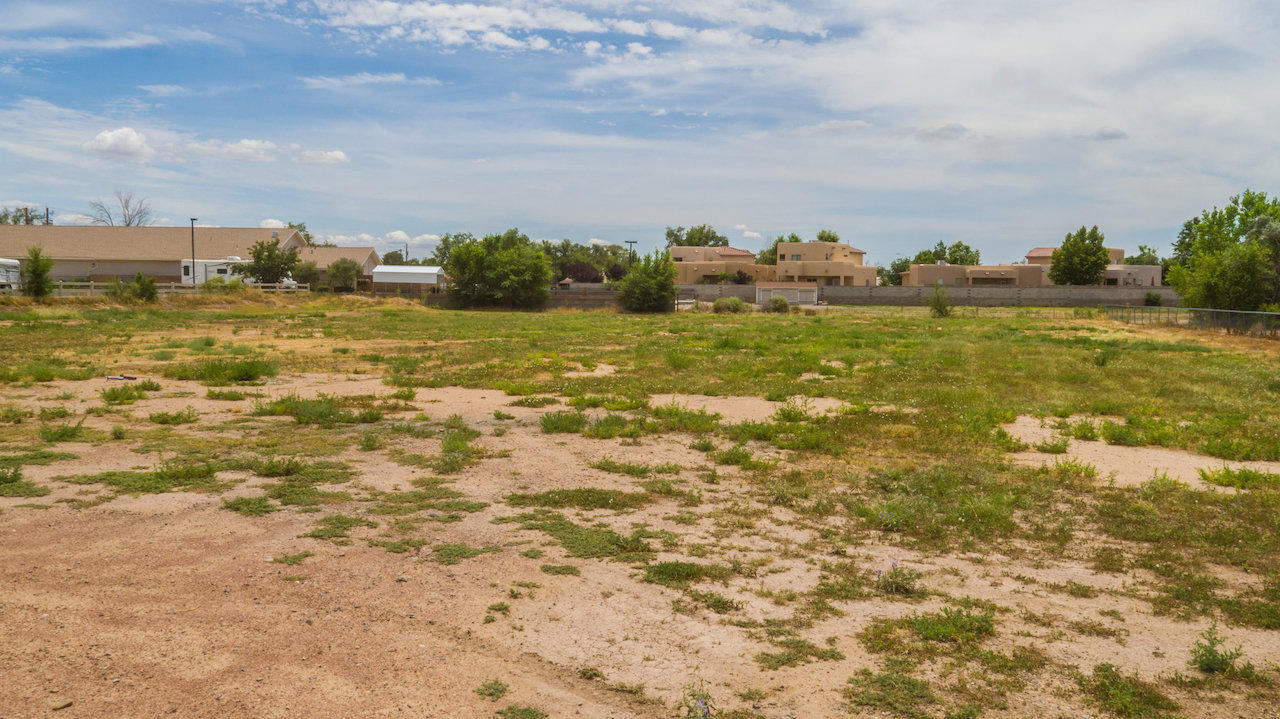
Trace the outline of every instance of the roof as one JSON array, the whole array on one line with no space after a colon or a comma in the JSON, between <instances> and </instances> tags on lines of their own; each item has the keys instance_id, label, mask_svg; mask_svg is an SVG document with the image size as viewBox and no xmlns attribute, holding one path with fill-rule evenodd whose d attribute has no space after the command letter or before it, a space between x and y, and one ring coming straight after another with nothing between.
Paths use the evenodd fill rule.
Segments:
<instances>
[{"instance_id":1,"label":"roof","mask_svg":"<svg viewBox=\"0 0 1280 719\"><path fill-rule=\"evenodd\" d=\"M334 262L340 259L350 259L363 267L371 257L375 265L380 261L375 249L371 247L310 246L299 249L299 262L313 262L319 270L325 269Z\"/></svg>"},{"instance_id":2,"label":"roof","mask_svg":"<svg viewBox=\"0 0 1280 719\"><path fill-rule=\"evenodd\" d=\"M395 272L413 274L443 274L443 267L435 266L401 265L386 265L380 264L373 268L373 272Z\"/></svg>"},{"instance_id":3,"label":"roof","mask_svg":"<svg viewBox=\"0 0 1280 719\"><path fill-rule=\"evenodd\" d=\"M731 255L734 256L750 256L754 257L755 253L743 249L727 246L718 248L717 254L723 256Z\"/></svg>"},{"instance_id":4,"label":"roof","mask_svg":"<svg viewBox=\"0 0 1280 719\"><path fill-rule=\"evenodd\" d=\"M816 289L819 283L812 281L766 281L756 283L756 287L760 288L777 289Z\"/></svg>"},{"instance_id":5,"label":"roof","mask_svg":"<svg viewBox=\"0 0 1280 719\"><path fill-rule=\"evenodd\" d=\"M1036 247L1029 251L1025 256L1030 257L1051 256L1059 248L1055 247Z\"/></svg>"},{"instance_id":6,"label":"roof","mask_svg":"<svg viewBox=\"0 0 1280 719\"><path fill-rule=\"evenodd\" d=\"M854 253L866 255L866 252L862 250L842 242L826 242L814 240L808 240L810 241L793 242L783 241L778 243L779 245L784 244L824 245L828 246L835 245L841 245L849 248Z\"/></svg>"},{"instance_id":7,"label":"roof","mask_svg":"<svg viewBox=\"0 0 1280 719\"><path fill-rule=\"evenodd\" d=\"M23 258L30 247L40 246L46 256L56 259L133 260L190 260L192 233L191 227L54 226L22 226L0 225L0 257ZM230 257L248 257L250 249L255 242L276 239L291 247L303 241L294 229L197 227L194 231L197 257L208 259Z\"/></svg>"}]
</instances>

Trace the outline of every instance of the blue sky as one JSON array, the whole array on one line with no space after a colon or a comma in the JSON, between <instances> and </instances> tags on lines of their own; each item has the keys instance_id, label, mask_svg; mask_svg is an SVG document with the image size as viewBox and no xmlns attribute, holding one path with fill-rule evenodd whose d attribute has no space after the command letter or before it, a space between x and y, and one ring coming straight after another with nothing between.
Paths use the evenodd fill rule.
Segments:
<instances>
[{"instance_id":1,"label":"blue sky","mask_svg":"<svg viewBox=\"0 0 1280 719\"><path fill-rule=\"evenodd\" d=\"M149 198L161 220L237 226L304 220L317 234L339 242L426 252L441 232L495 232L516 225L532 236L660 245L666 225L714 224L738 246L758 250L775 234L833 228L881 265L939 240L970 242L990 261L1010 261L1082 224L1098 224L1114 247L1168 246L1183 220L1247 187L1280 192L1280 44L1280 10L1265 2L941 0L789 3L772 0L522 1L265 0L18 2L0 27L0 204L48 205L61 222L75 222L91 201L124 189Z\"/></svg>"}]
</instances>

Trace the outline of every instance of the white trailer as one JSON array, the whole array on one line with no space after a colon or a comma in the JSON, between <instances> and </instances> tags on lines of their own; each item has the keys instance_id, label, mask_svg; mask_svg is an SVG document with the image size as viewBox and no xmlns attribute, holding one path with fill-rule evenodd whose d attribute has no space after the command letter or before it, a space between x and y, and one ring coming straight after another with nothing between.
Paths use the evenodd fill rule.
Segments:
<instances>
[{"instance_id":1,"label":"white trailer","mask_svg":"<svg viewBox=\"0 0 1280 719\"><path fill-rule=\"evenodd\" d=\"M378 265L371 270L373 284L386 283L439 286L444 275L441 267L435 266L400 265Z\"/></svg>"},{"instance_id":2,"label":"white trailer","mask_svg":"<svg viewBox=\"0 0 1280 719\"><path fill-rule=\"evenodd\" d=\"M0 258L0 290L21 290L21 275L20 264L18 260Z\"/></svg>"},{"instance_id":3,"label":"white trailer","mask_svg":"<svg viewBox=\"0 0 1280 719\"><path fill-rule=\"evenodd\" d=\"M235 272L234 266L244 262L238 257L233 256L222 259L195 259L195 284L202 284L213 278L218 277L228 281L235 279L247 279ZM192 259L184 259L181 263L181 281L185 284L192 284Z\"/></svg>"}]
</instances>

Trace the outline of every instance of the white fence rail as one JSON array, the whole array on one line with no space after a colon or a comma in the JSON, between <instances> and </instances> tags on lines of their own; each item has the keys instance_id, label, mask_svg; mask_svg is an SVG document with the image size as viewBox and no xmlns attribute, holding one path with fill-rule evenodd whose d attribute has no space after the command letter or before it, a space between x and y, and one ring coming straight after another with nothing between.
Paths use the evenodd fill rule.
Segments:
<instances>
[{"instance_id":1,"label":"white fence rail","mask_svg":"<svg viewBox=\"0 0 1280 719\"><path fill-rule=\"evenodd\" d=\"M50 296L55 297L83 297L106 296L115 285L115 282L95 281L57 281ZM157 283L156 287L159 294L166 295L214 294L227 292L225 287L210 286L207 290L203 285L171 282L172 283ZM265 284L245 284L247 288L257 289L267 292L289 293L306 292L310 290L310 284L263 283ZM11 288L0 288L0 296L21 294L20 290Z\"/></svg>"}]
</instances>

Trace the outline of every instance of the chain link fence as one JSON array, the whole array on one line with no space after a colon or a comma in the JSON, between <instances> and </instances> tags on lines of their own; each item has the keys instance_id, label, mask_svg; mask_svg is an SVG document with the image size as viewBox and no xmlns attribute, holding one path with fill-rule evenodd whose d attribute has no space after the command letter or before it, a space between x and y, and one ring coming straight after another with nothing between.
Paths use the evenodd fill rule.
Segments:
<instances>
[{"instance_id":1,"label":"chain link fence","mask_svg":"<svg viewBox=\"0 0 1280 719\"><path fill-rule=\"evenodd\" d=\"M1275 339L1280 338L1280 313L1268 312L1223 310L1199 308L1129 306L1107 306L1103 308L1107 318L1130 324L1168 326L1176 326L1223 331L1230 334L1238 334Z\"/></svg>"}]
</instances>

